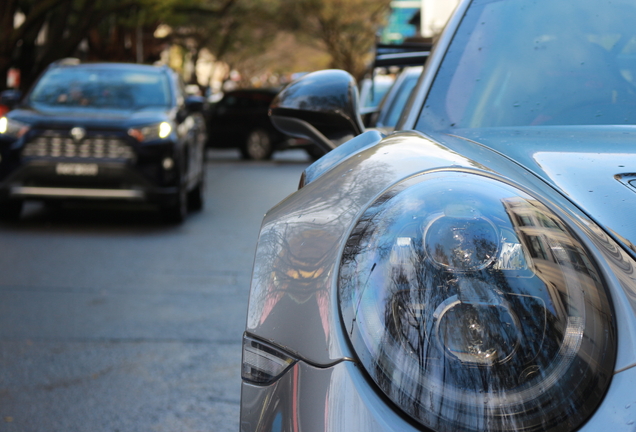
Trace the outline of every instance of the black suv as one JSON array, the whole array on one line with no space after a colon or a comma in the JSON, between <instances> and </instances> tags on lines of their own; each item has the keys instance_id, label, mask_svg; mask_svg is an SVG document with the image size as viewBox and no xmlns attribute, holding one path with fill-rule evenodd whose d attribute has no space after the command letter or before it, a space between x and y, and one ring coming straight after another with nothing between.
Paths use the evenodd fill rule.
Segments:
<instances>
[{"instance_id":1,"label":"black suv","mask_svg":"<svg viewBox=\"0 0 636 432\"><path fill-rule=\"evenodd\" d=\"M141 201L158 205L170 221L181 222L189 209L197 209L203 206L205 126L202 114L204 99L186 95L182 80L168 67L114 63L81 64L77 62L62 61L53 64L46 70L18 106L0 119L0 217L15 219L19 218L24 200L70 200L81 199Z\"/></svg>"}]
</instances>

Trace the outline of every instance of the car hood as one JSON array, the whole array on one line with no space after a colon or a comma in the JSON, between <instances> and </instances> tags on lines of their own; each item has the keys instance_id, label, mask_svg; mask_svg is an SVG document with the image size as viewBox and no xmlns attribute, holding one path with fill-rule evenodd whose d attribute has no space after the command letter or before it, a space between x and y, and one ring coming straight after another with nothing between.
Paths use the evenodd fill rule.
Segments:
<instances>
[{"instance_id":1,"label":"car hood","mask_svg":"<svg viewBox=\"0 0 636 432\"><path fill-rule=\"evenodd\" d=\"M537 175L557 189L591 218L624 243L627 247L636 253L636 228L631 215L636 214L636 126L569 126L565 127L542 127L457 130L452 136L488 147Z\"/></svg>"},{"instance_id":2,"label":"car hood","mask_svg":"<svg viewBox=\"0 0 636 432\"><path fill-rule=\"evenodd\" d=\"M46 127L79 126L98 126L106 127L110 126L127 127L143 124L148 124L167 120L173 116L170 110L166 108L122 109L80 108L50 108L30 106L26 106L10 112L10 117L37 127L41 125Z\"/></svg>"}]
</instances>

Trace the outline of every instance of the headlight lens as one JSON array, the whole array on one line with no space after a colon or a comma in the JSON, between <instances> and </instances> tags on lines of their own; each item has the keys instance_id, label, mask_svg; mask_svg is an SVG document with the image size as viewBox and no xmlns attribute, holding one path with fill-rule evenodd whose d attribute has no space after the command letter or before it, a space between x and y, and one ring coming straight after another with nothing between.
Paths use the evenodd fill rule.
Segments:
<instances>
[{"instance_id":1,"label":"headlight lens","mask_svg":"<svg viewBox=\"0 0 636 432\"><path fill-rule=\"evenodd\" d=\"M611 380L616 352L616 333L608 293L588 251L561 219L536 199L514 187L483 176L453 172L441 172L414 177L386 191L360 218L345 246L339 276L339 293L342 318L354 349L371 378L395 404L425 426L437 431L521 430L569 431L581 425L598 406Z\"/></svg>"},{"instance_id":2,"label":"headlight lens","mask_svg":"<svg viewBox=\"0 0 636 432\"><path fill-rule=\"evenodd\" d=\"M29 125L3 116L0 120L0 135L8 136L15 138L19 138L25 134L29 129Z\"/></svg>"},{"instance_id":3,"label":"headlight lens","mask_svg":"<svg viewBox=\"0 0 636 432\"><path fill-rule=\"evenodd\" d=\"M155 124L146 126L138 128L132 128L128 130L128 134L136 139L140 142L149 141L159 139L164 139L168 137L172 131L172 125L168 122L162 122Z\"/></svg>"}]
</instances>

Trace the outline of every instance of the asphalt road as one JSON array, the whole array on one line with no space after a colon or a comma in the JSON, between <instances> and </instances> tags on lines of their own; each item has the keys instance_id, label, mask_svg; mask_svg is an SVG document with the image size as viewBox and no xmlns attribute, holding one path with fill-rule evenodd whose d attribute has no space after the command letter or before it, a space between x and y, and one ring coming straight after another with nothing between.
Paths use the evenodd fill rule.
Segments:
<instances>
[{"instance_id":1,"label":"asphalt road","mask_svg":"<svg viewBox=\"0 0 636 432\"><path fill-rule=\"evenodd\" d=\"M280 152L272 162L241 162L233 151L211 152L207 167L205 210L192 214L182 226L165 225L152 209L125 206L93 205L47 207L37 203L29 204L20 222L0 224L0 431L39 432L191 431L238 432L239 420L241 337L244 325L253 255L262 216L269 208L295 190L300 174L309 163L302 151Z\"/></svg>"}]
</instances>

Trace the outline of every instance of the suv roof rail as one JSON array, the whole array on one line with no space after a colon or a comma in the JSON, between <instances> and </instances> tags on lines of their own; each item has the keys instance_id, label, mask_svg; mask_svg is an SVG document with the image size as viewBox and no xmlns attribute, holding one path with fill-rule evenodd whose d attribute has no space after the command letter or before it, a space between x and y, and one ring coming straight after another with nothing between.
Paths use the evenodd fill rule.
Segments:
<instances>
[{"instance_id":1,"label":"suv roof rail","mask_svg":"<svg viewBox=\"0 0 636 432\"><path fill-rule=\"evenodd\" d=\"M374 68L379 67L383 67L396 66L400 67L413 66L419 66L423 65L430 54L433 45L429 43L405 43L400 45L394 44L376 44L376 53L373 65Z\"/></svg>"}]
</instances>

